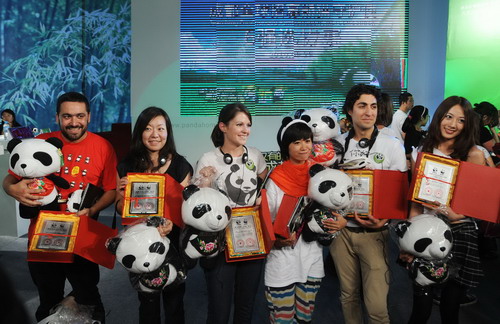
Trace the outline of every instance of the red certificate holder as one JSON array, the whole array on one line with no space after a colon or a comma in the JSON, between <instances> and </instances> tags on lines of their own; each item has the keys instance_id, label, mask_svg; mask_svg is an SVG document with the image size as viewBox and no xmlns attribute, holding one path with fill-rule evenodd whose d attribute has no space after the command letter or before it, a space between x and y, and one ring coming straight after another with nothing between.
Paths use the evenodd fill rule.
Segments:
<instances>
[{"instance_id":1,"label":"red certificate holder","mask_svg":"<svg viewBox=\"0 0 500 324\"><path fill-rule=\"evenodd\" d=\"M227 245L225 250L226 262L233 262L249 260L261 259L265 258L270 251L276 239L274 233L269 210L269 206L265 188L261 192L262 201L258 211L253 211L253 207L246 207L233 209L233 213L237 214L258 216L255 223L259 225L256 229L257 235L259 242L260 249L258 250L246 252L237 252L237 242L233 242L233 236L231 233L230 224L226 230L226 240ZM230 220L233 221L238 217L235 217Z\"/></svg>"},{"instance_id":2,"label":"red certificate holder","mask_svg":"<svg viewBox=\"0 0 500 324\"><path fill-rule=\"evenodd\" d=\"M303 197L295 197L290 195L284 194L283 198L281 202L274 221L273 226L274 233L286 239L290 238L291 234L291 223L300 222L304 219L293 219L304 215L298 214L302 212L304 205L304 199L300 199ZM293 228L296 230L298 228Z\"/></svg>"},{"instance_id":3,"label":"red certificate holder","mask_svg":"<svg viewBox=\"0 0 500 324\"><path fill-rule=\"evenodd\" d=\"M126 186L124 195L125 195L122 213L122 225L128 225L133 224L139 219L151 216L156 216L168 218L179 227L184 227L181 214L181 209L183 200L182 196L183 186L180 184L168 174L138 173L127 173L129 183ZM158 195L154 197L134 197L133 182L138 183L151 183L158 186ZM140 204L149 199L153 199L156 201L154 205L157 209L150 213L140 212L133 209L134 203Z\"/></svg>"},{"instance_id":4,"label":"red certificate holder","mask_svg":"<svg viewBox=\"0 0 500 324\"><path fill-rule=\"evenodd\" d=\"M423 201L417 197L419 186L425 178L423 171L424 164L427 160L436 161L443 161L448 164L451 162L458 164L455 182L450 184L453 188L451 197L448 205L457 213L483 220L496 223L500 223L500 184L500 170L486 166L478 165L473 163L446 158L428 153L419 153L415 168L415 175L412 180L409 199L413 201L427 205L432 203L428 201Z\"/></svg>"},{"instance_id":5,"label":"red certificate holder","mask_svg":"<svg viewBox=\"0 0 500 324\"><path fill-rule=\"evenodd\" d=\"M110 228L87 216L77 216L73 213L46 211L41 211L37 219L34 232L30 237L28 251L28 261L47 262L72 263L75 254L108 268L113 269L115 262L115 256L107 250L105 244L108 238L113 237L117 235L118 230Z\"/></svg>"},{"instance_id":6,"label":"red certificate holder","mask_svg":"<svg viewBox=\"0 0 500 324\"><path fill-rule=\"evenodd\" d=\"M406 172L403 172L391 170L346 170L346 173L352 176L369 175L373 182L371 188L371 192L367 194L372 196L370 198L371 203L369 209L372 216L378 219L406 219L408 211L407 194L408 196L408 177ZM347 217L353 217L354 213L352 212L347 214ZM361 215L362 218L367 216L366 215Z\"/></svg>"}]
</instances>

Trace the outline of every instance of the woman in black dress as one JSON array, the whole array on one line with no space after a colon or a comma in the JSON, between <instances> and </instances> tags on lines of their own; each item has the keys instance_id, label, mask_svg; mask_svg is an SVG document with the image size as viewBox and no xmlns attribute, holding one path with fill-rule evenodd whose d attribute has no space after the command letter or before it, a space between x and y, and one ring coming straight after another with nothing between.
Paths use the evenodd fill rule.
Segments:
<instances>
[{"instance_id":1,"label":"woman in black dress","mask_svg":"<svg viewBox=\"0 0 500 324\"><path fill-rule=\"evenodd\" d=\"M124 191L127 181L126 175L130 172L155 173L167 174L184 186L188 184L191 178L193 171L192 167L183 156L179 155L176 151L170 118L163 109L155 107L148 107L140 114L135 125L132 136L132 140L129 154L117 165L118 177L117 211L121 211L123 207ZM161 298L162 296L166 323L184 323L184 307L183 300L185 289L185 283L178 286L167 288L158 293L151 293L139 292L138 297L140 302L139 313L139 323L161 323ZM179 251L179 240L180 228L167 219L167 226L166 231L172 245Z\"/></svg>"}]
</instances>

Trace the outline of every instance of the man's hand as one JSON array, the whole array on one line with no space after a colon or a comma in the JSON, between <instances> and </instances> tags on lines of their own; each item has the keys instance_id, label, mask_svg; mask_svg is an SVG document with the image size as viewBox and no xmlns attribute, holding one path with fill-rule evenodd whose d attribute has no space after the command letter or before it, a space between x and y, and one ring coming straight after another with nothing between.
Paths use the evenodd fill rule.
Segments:
<instances>
[{"instance_id":1,"label":"man's hand","mask_svg":"<svg viewBox=\"0 0 500 324\"><path fill-rule=\"evenodd\" d=\"M332 213L336 218L337 220L332 219L334 218L329 218L322 221L323 225L328 229L328 233L332 234L337 232L344 228L347 224L347 220L339 214L337 213Z\"/></svg>"},{"instance_id":2,"label":"man's hand","mask_svg":"<svg viewBox=\"0 0 500 324\"><path fill-rule=\"evenodd\" d=\"M31 207L36 207L41 206L41 202L39 200L43 198L43 197L34 194L42 193L46 190L42 189L30 189L29 186L34 180L32 179L23 179L19 181L14 183L8 181L7 176L4 182L4 189L7 194L11 196L15 199L21 204ZM15 179L14 177L11 178Z\"/></svg>"},{"instance_id":3,"label":"man's hand","mask_svg":"<svg viewBox=\"0 0 500 324\"><path fill-rule=\"evenodd\" d=\"M357 223L361 226L365 228L376 229L383 227L387 222L389 220L385 219L377 219L370 215L367 216L367 219L361 219L355 211L354 216L354 217Z\"/></svg>"},{"instance_id":4,"label":"man's hand","mask_svg":"<svg viewBox=\"0 0 500 324\"><path fill-rule=\"evenodd\" d=\"M171 221L168 219L164 219L164 220L157 228L161 236L161 237L165 237L172 231L173 225L172 221Z\"/></svg>"}]
</instances>

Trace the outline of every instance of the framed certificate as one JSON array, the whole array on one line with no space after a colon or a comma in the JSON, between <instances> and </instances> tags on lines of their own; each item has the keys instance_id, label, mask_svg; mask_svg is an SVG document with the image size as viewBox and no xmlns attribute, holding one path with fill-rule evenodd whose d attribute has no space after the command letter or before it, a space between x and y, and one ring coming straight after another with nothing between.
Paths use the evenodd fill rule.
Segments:
<instances>
[{"instance_id":1,"label":"framed certificate","mask_svg":"<svg viewBox=\"0 0 500 324\"><path fill-rule=\"evenodd\" d=\"M415 169L415 176L416 178L411 195L411 200L426 204L433 204L436 202L450 206L454 190L460 163L459 161L441 157L430 154L423 154L421 157L420 162Z\"/></svg>"},{"instance_id":2,"label":"framed certificate","mask_svg":"<svg viewBox=\"0 0 500 324\"><path fill-rule=\"evenodd\" d=\"M45 212L41 212L36 223L34 234L30 242L29 251L48 252L54 252L73 253L75 245L79 224L80 218L74 215L63 215L55 213Z\"/></svg>"},{"instance_id":3,"label":"framed certificate","mask_svg":"<svg viewBox=\"0 0 500 324\"><path fill-rule=\"evenodd\" d=\"M232 210L232 218L226 230L227 253L227 257L231 259L238 258L242 258L260 255L264 256L267 252L264 242L261 223L258 210L256 210L252 207L247 207L243 208L236 208Z\"/></svg>"},{"instance_id":4,"label":"framed certificate","mask_svg":"<svg viewBox=\"0 0 500 324\"><path fill-rule=\"evenodd\" d=\"M164 202L165 204L165 191L166 179L164 175L160 174L134 173L127 174L128 182L125 189L123 210L122 213L122 220L127 220L124 224L130 224L130 222L142 217L155 216L165 217Z\"/></svg>"},{"instance_id":5,"label":"framed certificate","mask_svg":"<svg viewBox=\"0 0 500 324\"><path fill-rule=\"evenodd\" d=\"M371 216L373 213L373 199L374 177L373 171L369 170L348 170L347 173L351 178L353 182L353 198L351 211L346 216L354 216L354 211L356 211L359 216L365 217L370 214Z\"/></svg>"}]
</instances>

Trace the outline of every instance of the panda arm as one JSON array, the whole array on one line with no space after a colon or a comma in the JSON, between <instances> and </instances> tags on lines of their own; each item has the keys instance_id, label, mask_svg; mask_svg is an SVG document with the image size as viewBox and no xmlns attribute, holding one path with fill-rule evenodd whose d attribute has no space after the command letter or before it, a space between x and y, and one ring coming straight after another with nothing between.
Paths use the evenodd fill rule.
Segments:
<instances>
[{"instance_id":1,"label":"panda arm","mask_svg":"<svg viewBox=\"0 0 500 324\"><path fill-rule=\"evenodd\" d=\"M51 174L46 176L46 178L47 178L53 182L57 187L65 189L69 189L70 187L70 185L68 181L61 177L54 174Z\"/></svg>"},{"instance_id":2,"label":"panda arm","mask_svg":"<svg viewBox=\"0 0 500 324\"><path fill-rule=\"evenodd\" d=\"M42 205L38 200L44 197L33 195L35 194L44 192L44 189L31 189L27 186L34 180L32 179L22 179L20 180L11 174L7 174L3 182L3 188L6 193L18 201L20 204L31 207L37 207Z\"/></svg>"}]
</instances>

